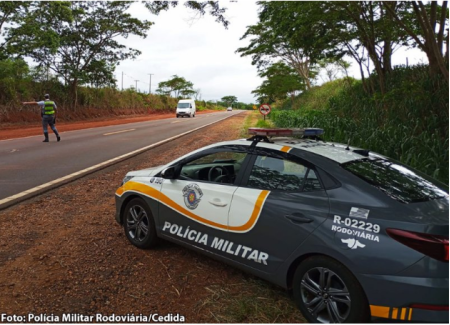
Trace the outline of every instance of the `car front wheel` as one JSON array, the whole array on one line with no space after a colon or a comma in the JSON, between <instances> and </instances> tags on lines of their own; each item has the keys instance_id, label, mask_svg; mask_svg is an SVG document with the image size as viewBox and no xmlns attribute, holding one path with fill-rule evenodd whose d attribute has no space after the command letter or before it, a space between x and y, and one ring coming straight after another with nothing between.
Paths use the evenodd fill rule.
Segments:
<instances>
[{"instance_id":1,"label":"car front wheel","mask_svg":"<svg viewBox=\"0 0 450 325\"><path fill-rule=\"evenodd\" d=\"M323 256L314 256L308 258L300 264L295 273L294 277L293 290L294 300L304 316L309 322L330 323L341 323L345 322L356 323L361 323L368 322L370 318L370 312L368 302L363 290L358 281L348 269L340 263L330 258Z\"/></svg>"},{"instance_id":2,"label":"car front wheel","mask_svg":"<svg viewBox=\"0 0 450 325\"><path fill-rule=\"evenodd\" d=\"M143 200L139 198L135 198L130 201L125 208L124 223L124 230L127 238L133 245L139 248L149 248L155 246L157 243L157 239L156 230L153 217L151 211Z\"/></svg>"}]
</instances>

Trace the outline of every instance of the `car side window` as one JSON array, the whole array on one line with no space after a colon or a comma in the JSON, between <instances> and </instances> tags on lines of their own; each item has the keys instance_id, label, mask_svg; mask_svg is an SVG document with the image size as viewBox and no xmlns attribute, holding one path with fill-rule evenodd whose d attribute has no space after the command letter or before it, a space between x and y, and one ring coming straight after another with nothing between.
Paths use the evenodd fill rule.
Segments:
<instances>
[{"instance_id":1,"label":"car side window","mask_svg":"<svg viewBox=\"0 0 450 325\"><path fill-rule=\"evenodd\" d=\"M191 161L182 166L180 175L180 179L189 180L207 181L210 182L226 184L233 184L239 172L247 154L245 153L229 151L223 151L219 152L216 152L202 156Z\"/></svg>"},{"instance_id":2,"label":"car side window","mask_svg":"<svg viewBox=\"0 0 450 325\"><path fill-rule=\"evenodd\" d=\"M266 156L257 156L256 160L251 172L247 185L250 187L269 190L290 191L308 191L321 190L322 187L315 171L299 163L288 160Z\"/></svg>"}]
</instances>

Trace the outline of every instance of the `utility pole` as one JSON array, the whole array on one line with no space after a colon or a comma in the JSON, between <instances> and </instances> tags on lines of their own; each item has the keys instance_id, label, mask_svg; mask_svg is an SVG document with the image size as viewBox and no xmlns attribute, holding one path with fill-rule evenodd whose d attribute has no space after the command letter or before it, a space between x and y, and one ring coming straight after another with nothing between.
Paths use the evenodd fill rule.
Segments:
<instances>
[{"instance_id":1,"label":"utility pole","mask_svg":"<svg viewBox=\"0 0 450 325\"><path fill-rule=\"evenodd\" d=\"M149 85L149 94L151 94L151 76L155 74L148 74L150 78L149 82L150 80Z\"/></svg>"},{"instance_id":2,"label":"utility pole","mask_svg":"<svg viewBox=\"0 0 450 325\"><path fill-rule=\"evenodd\" d=\"M136 92L138 92L137 83L139 80L135 80L136 84L136 88L135 86Z\"/></svg>"},{"instance_id":3,"label":"utility pole","mask_svg":"<svg viewBox=\"0 0 450 325\"><path fill-rule=\"evenodd\" d=\"M123 78L124 74L122 70L122 74L121 87L122 92L123 90Z\"/></svg>"}]
</instances>

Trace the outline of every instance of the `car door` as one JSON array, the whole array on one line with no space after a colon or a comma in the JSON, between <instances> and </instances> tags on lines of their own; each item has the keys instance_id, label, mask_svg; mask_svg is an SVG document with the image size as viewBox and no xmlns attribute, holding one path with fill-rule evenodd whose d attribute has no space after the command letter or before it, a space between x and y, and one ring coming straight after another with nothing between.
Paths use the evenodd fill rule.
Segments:
<instances>
[{"instance_id":1,"label":"car door","mask_svg":"<svg viewBox=\"0 0 450 325\"><path fill-rule=\"evenodd\" d=\"M325 221L329 213L329 205L328 198L317 172L314 166L291 155L267 149L253 156L246 171L241 185L234 193L229 215L230 232L229 237L234 246L242 248L236 254L242 263L264 272L273 273L320 224ZM242 210L255 206L253 225L242 231L232 230L233 225L242 224Z\"/></svg>"},{"instance_id":2,"label":"car door","mask_svg":"<svg viewBox=\"0 0 450 325\"><path fill-rule=\"evenodd\" d=\"M159 211L159 220L161 235L177 241L181 241L204 250L212 251L216 254L223 255L227 253L214 248L217 241L223 241L227 240L229 211L233 195L237 188L236 181L243 172L243 168L248 161L247 154L242 150L234 150L230 148L207 150L185 160L178 166L180 171L177 179L163 179Z\"/></svg>"}]
</instances>

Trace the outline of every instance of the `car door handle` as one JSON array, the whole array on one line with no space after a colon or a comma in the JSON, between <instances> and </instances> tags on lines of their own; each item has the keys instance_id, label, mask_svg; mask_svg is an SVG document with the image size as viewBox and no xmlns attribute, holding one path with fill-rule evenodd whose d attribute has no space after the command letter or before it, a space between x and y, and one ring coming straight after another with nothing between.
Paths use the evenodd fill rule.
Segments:
<instances>
[{"instance_id":1,"label":"car door handle","mask_svg":"<svg viewBox=\"0 0 450 325\"><path fill-rule=\"evenodd\" d=\"M301 214L292 214L290 215L285 215L285 219L286 218L290 220L294 223L309 223L313 221L312 219L308 218Z\"/></svg>"},{"instance_id":2,"label":"car door handle","mask_svg":"<svg viewBox=\"0 0 450 325\"><path fill-rule=\"evenodd\" d=\"M225 203L220 200L221 199L216 198L214 199L209 201L207 201L211 204L218 207L224 207L228 205L228 203Z\"/></svg>"}]
</instances>

